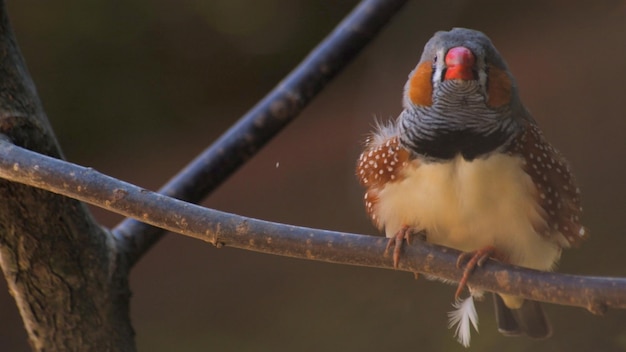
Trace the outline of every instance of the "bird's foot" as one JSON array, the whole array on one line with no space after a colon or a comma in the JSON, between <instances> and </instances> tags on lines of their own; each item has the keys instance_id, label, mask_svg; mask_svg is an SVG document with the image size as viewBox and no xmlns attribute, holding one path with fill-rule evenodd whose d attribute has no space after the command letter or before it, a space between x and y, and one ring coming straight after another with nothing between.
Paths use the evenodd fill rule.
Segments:
<instances>
[{"instance_id":1,"label":"bird's foot","mask_svg":"<svg viewBox=\"0 0 626 352\"><path fill-rule=\"evenodd\" d=\"M415 232L415 230L407 226L403 226L393 237L390 237L385 250L385 256L393 246L393 262L394 268L398 268L400 258L402 253L402 249L404 244L404 240L406 239L407 244L411 244L411 242L413 235L422 234L422 232Z\"/></svg>"},{"instance_id":2,"label":"bird's foot","mask_svg":"<svg viewBox=\"0 0 626 352\"><path fill-rule=\"evenodd\" d=\"M465 266L462 278L459 282L458 287L455 294L455 299L459 298L464 288L467 284L469 278L476 266L481 267L487 259L495 253L495 248L492 246L486 246L482 248L475 251L469 252L465 252L459 255L458 259L456 264L457 268L461 268L464 262L469 258Z\"/></svg>"}]
</instances>

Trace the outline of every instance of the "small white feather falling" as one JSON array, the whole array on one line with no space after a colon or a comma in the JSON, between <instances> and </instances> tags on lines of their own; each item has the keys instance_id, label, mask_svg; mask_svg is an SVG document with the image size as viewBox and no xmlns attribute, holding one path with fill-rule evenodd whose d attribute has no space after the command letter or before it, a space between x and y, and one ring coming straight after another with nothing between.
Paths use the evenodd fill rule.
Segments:
<instances>
[{"instance_id":1,"label":"small white feather falling","mask_svg":"<svg viewBox=\"0 0 626 352\"><path fill-rule=\"evenodd\" d=\"M448 316L449 320L448 327L452 328L456 326L455 336L458 342L462 344L465 347L469 347L471 338L471 334L470 323L478 333L478 318L474 303L474 297L470 295L470 297L463 299L459 299L453 303L454 311L448 312Z\"/></svg>"}]
</instances>

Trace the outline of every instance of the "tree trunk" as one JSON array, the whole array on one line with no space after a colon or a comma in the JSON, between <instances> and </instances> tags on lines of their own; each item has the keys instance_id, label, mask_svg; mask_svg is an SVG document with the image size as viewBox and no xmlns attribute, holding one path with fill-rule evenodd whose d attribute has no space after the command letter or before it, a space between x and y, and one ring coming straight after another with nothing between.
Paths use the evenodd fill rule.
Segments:
<instances>
[{"instance_id":1,"label":"tree trunk","mask_svg":"<svg viewBox=\"0 0 626 352\"><path fill-rule=\"evenodd\" d=\"M0 179L0 262L11 293L15 300L24 322L32 349L38 351L135 351L134 335L129 316L128 266L113 236L95 222L85 206L78 201L34 188ZM62 154L48 122L11 30L4 1L0 0L0 133L17 145L60 159Z\"/></svg>"}]
</instances>

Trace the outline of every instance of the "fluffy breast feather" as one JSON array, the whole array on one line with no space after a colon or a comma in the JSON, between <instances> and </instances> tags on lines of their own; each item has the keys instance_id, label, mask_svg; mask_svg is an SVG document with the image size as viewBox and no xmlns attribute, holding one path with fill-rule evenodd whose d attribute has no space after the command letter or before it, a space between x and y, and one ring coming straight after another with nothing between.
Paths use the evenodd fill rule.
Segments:
<instances>
[{"instance_id":1,"label":"fluffy breast feather","mask_svg":"<svg viewBox=\"0 0 626 352\"><path fill-rule=\"evenodd\" d=\"M366 209L376 226L391 238L403 225L426 231L428 241L464 251L472 251L488 245L494 246L502 257L512 264L543 270L550 270L559 258L564 235L553 229L550 236L545 236L537 230L549 228L549 215L541 205L539 192L530 175L525 171L526 163L524 158L513 153L497 153L484 158L467 161L460 156L448 161L423 163L411 158L409 152L402 147L390 126L384 126L370 139L357 165L357 175L362 185L366 187L365 199Z\"/></svg>"},{"instance_id":2,"label":"fluffy breast feather","mask_svg":"<svg viewBox=\"0 0 626 352\"><path fill-rule=\"evenodd\" d=\"M459 157L447 162L425 163L418 165L409 164L403 172L404 177L401 181L388 184L377 193L377 200L373 212L384 227L387 236L393 236L403 225L426 230L427 241L465 251L472 251L489 245L494 246L502 258L513 264L544 270L550 270L560 254L560 246L537 233L534 228L545 227L545 219L536 197L537 192L530 178L522 169L523 162L521 158L504 154L494 154L487 158L468 162Z\"/></svg>"}]
</instances>

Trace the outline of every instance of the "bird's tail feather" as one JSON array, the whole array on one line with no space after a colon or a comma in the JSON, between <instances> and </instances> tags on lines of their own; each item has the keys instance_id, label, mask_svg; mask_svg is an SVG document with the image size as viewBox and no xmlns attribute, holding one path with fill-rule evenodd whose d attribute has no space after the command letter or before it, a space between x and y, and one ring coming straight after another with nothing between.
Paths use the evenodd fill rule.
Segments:
<instances>
[{"instance_id":1,"label":"bird's tail feather","mask_svg":"<svg viewBox=\"0 0 626 352\"><path fill-rule=\"evenodd\" d=\"M494 293L494 299L496 318L498 329L503 335L512 336L525 335L532 338L542 339L550 337L552 333L551 326L540 303L535 301L525 300L518 309L511 309L506 306L502 298L498 295Z\"/></svg>"}]
</instances>

